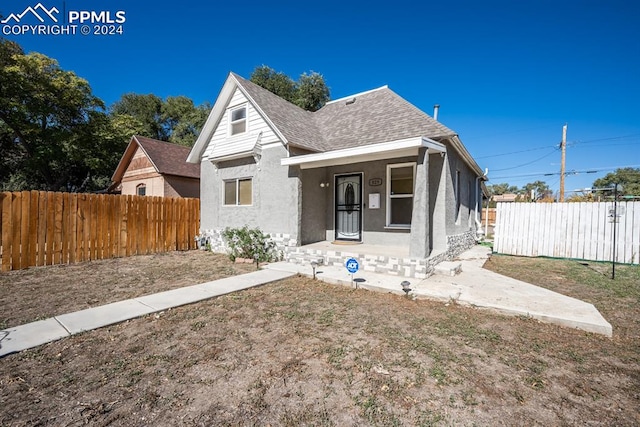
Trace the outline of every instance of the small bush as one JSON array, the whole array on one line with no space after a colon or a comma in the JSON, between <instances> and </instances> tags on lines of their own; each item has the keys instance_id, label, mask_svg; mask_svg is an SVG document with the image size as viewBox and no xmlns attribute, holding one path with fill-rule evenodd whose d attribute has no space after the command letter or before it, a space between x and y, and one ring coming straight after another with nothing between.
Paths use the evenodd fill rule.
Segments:
<instances>
[{"instance_id":1,"label":"small bush","mask_svg":"<svg viewBox=\"0 0 640 427\"><path fill-rule=\"evenodd\" d=\"M278 255L275 244L268 235L264 234L259 228L249 229L247 225L240 228L227 228L222 232L222 236L230 250L229 255L232 262L237 258L246 258L255 259L256 255L259 262L270 262L278 259Z\"/></svg>"}]
</instances>

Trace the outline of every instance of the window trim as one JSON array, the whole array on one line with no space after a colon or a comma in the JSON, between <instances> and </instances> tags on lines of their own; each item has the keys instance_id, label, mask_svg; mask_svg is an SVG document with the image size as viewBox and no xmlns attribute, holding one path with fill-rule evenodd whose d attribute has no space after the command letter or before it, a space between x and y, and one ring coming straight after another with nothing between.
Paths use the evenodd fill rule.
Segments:
<instances>
[{"instance_id":1,"label":"window trim","mask_svg":"<svg viewBox=\"0 0 640 427\"><path fill-rule=\"evenodd\" d=\"M139 196L146 196L146 188L147 188L146 183L141 183L136 186L136 195ZM141 189L144 189L144 192L145 194L139 194L139 190Z\"/></svg>"},{"instance_id":2,"label":"window trim","mask_svg":"<svg viewBox=\"0 0 640 427\"><path fill-rule=\"evenodd\" d=\"M231 107L229 107L228 112L228 135L232 137L245 134L248 132L248 102L243 104L238 105ZM245 127L244 131L236 133L233 133L233 125L244 121ZM241 119L236 120L232 120L234 112L242 109L246 110L245 111L245 117Z\"/></svg>"},{"instance_id":3,"label":"window trim","mask_svg":"<svg viewBox=\"0 0 640 427\"><path fill-rule=\"evenodd\" d=\"M238 178L228 179L223 179L222 192L222 207L246 207L253 206L253 196L254 192L253 183L253 177L242 177ZM250 181L251 191L251 203L247 204L240 204L240 184L239 186L240 181ZM231 182L235 183L235 204L226 204L226 184Z\"/></svg>"},{"instance_id":4,"label":"window trim","mask_svg":"<svg viewBox=\"0 0 640 427\"><path fill-rule=\"evenodd\" d=\"M404 163L387 164L386 195L386 217L385 228L392 229L411 229L411 223L407 224L395 224L391 223L391 199L412 198L412 208L415 195L416 173L417 162L406 162ZM408 167L412 167L412 180L413 188L411 194L405 194L391 195L391 170L397 168Z\"/></svg>"}]
</instances>

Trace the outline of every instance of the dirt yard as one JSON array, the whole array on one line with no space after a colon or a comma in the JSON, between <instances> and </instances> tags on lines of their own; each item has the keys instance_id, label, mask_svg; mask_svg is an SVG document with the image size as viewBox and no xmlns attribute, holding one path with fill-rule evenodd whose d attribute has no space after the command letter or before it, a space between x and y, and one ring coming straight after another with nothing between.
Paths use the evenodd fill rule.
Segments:
<instances>
[{"instance_id":1,"label":"dirt yard","mask_svg":"<svg viewBox=\"0 0 640 427\"><path fill-rule=\"evenodd\" d=\"M635 426L640 424L640 268L619 266L616 284L606 277L606 265L585 266L575 262L494 256L486 267L592 301L615 328L613 339L516 317L506 317L476 309L336 286L298 277L92 331L0 359L0 426L146 425L191 426L287 426L578 425ZM87 263L77 266L37 269L0 274L0 295L5 326L141 294L212 279L216 275L234 274L238 267L215 255L198 251Z\"/></svg>"}]
</instances>

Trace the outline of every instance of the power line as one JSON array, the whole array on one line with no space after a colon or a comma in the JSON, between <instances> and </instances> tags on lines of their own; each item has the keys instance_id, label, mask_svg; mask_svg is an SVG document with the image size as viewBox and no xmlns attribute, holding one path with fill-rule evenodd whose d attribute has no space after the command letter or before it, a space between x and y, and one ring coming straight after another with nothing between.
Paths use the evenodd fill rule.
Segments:
<instances>
[{"instance_id":1,"label":"power line","mask_svg":"<svg viewBox=\"0 0 640 427\"><path fill-rule=\"evenodd\" d=\"M574 141L570 143L572 144L588 144L600 142L605 141L610 141L624 139L631 138L640 137L640 134L629 134L631 135L618 136L603 138L596 139L584 141Z\"/></svg>"},{"instance_id":2,"label":"power line","mask_svg":"<svg viewBox=\"0 0 640 427\"><path fill-rule=\"evenodd\" d=\"M602 144L600 145L608 147L617 146L627 146L631 145L636 146L639 144L636 142L621 142L623 143L617 143ZM595 148L597 149L601 147L597 146L588 146L590 147L581 146L580 143L576 142L571 142L567 144L568 148L591 148L591 149Z\"/></svg>"},{"instance_id":3,"label":"power line","mask_svg":"<svg viewBox=\"0 0 640 427\"><path fill-rule=\"evenodd\" d=\"M559 148L554 147L553 151L550 152L541 157L526 163L519 165L507 168L499 169L495 169L494 172L498 171L502 171L516 169L521 167L526 166L541 160L555 153L558 149Z\"/></svg>"},{"instance_id":4,"label":"power line","mask_svg":"<svg viewBox=\"0 0 640 427\"><path fill-rule=\"evenodd\" d=\"M626 166L621 166L605 167L593 168L581 170L571 170L566 172L566 175L571 175L595 173L605 171L613 171L619 169L640 167L640 165L628 165ZM551 176L560 175L560 172L538 172L540 173L535 173L515 175L494 177L489 177L489 181L493 180L510 178L525 177Z\"/></svg>"},{"instance_id":5,"label":"power line","mask_svg":"<svg viewBox=\"0 0 640 427\"><path fill-rule=\"evenodd\" d=\"M512 152L498 154L476 157L476 159L480 159L487 158L505 156L514 154L518 154L528 152L534 151L551 148L555 148L555 146L545 146L541 147L538 147L525 150L516 151Z\"/></svg>"},{"instance_id":6,"label":"power line","mask_svg":"<svg viewBox=\"0 0 640 427\"><path fill-rule=\"evenodd\" d=\"M475 140L493 139L499 136L510 135L542 129L549 129L553 126L554 127L556 126L547 124L546 125L542 125L528 128L524 129L520 129L506 132L494 133L490 135L482 135L479 137L472 138Z\"/></svg>"},{"instance_id":7,"label":"power line","mask_svg":"<svg viewBox=\"0 0 640 427\"><path fill-rule=\"evenodd\" d=\"M624 139L637 137L640 138L640 134L629 134L631 135L618 136L606 138L602 138L584 141L575 141L567 142L567 147L572 147L578 145L584 144L588 144L605 141L611 141ZM476 159L480 159L504 156L534 151L542 150L550 148L557 148L559 145L547 146L540 146L528 149L516 151L501 153L494 154L482 156L475 156ZM614 144L602 144L607 146L624 145L635 145L631 142L624 142L626 143Z\"/></svg>"}]
</instances>

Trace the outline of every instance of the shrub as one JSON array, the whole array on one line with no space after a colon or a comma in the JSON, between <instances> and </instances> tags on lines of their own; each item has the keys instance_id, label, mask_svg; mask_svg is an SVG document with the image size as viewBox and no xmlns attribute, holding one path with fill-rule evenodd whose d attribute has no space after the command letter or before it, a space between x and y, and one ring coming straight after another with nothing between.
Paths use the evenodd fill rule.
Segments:
<instances>
[{"instance_id":1,"label":"shrub","mask_svg":"<svg viewBox=\"0 0 640 427\"><path fill-rule=\"evenodd\" d=\"M230 251L229 254L231 260L233 261L237 258L246 258L255 259L256 255L259 262L268 262L278 260L278 255L275 244L268 235L264 234L259 228L249 229L246 225L241 228L225 228L222 234L224 240Z\"/></svg>"}]
</instances>

